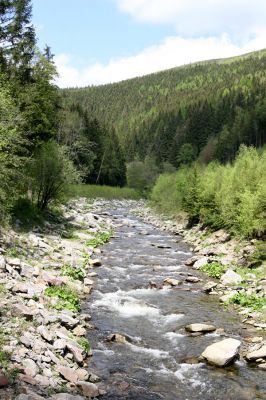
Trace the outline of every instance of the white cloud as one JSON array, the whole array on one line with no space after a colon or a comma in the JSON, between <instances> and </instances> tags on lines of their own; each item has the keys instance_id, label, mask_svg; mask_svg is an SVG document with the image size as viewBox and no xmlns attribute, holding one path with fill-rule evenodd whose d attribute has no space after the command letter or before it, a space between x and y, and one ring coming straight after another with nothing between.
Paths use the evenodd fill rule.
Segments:
<instances>
[{"instance_id":1,"label":"white cloud","mask_svg":"<svg viewBox=\"0 0 266 400\"><path fill-rule=\"evenodd\" d=\"M266 31L261 31L254 39L250 40L243 45L237 45L232 42L228 36L224 34L219 37L204 37L192 39L186 39L179 37L169 37L159 44L148 48L133 56L111 60L106 65L97 63L84 69L80 69L76 68L71 65L72 59L70 55L63 54L55 57L55 61L60 76L56 83L61 87L69 87L93 85L115 82L150 73L201 60L213 59L233 56L264 48L266 41ZM139 0L140 3L145 0Z\"/></svg>"},{"instance_id":2,"label":"white cloud","mask_svg":"<svg viewBox=\"0 0 266 400\"><path fill-rule=\"evenodd\" d=\"M171 0L113 0L121 11L129 14L134 17L137 21L153 23L165 23L174 24L177 29L177 33L182 36L207 35L219 35L225 32L238 36L249 35L255 33L261 28L265 27L266 13L266 0Z\"/></svg>"}]
</instances>

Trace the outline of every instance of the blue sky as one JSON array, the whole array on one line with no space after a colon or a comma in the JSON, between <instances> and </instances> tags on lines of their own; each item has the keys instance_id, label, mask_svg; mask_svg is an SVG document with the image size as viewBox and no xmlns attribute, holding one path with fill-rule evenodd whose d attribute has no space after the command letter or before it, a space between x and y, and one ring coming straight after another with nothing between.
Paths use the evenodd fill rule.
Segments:
<instances>
[{"instance_id":1,"label":"blue sky","mask_svg":"<svg viewBox=\"0 0 266 400\"><path fill-rule=\"evenodd\" d=\"M117 81L200 60L232 56L266 47L266 0L244 0L55 0L33 0L33 21L36 27L40 48L47 44L52 48L60 77L57 82L60 87L100 84Z\"/></svg>"}]
</instances>

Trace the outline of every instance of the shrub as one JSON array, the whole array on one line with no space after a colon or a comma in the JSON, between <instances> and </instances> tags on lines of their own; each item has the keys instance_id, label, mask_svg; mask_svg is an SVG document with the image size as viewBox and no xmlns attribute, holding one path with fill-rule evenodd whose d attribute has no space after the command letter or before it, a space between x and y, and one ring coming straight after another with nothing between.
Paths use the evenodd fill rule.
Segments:
<instances>
[{"instance_id":1,"label":"shrub","mask_svg":"<svg viewBox=\"0 0 266 400\"><path fill-rule=\"evenodd\" d=\"M64 265L61 270L61 274L64 276L68 276L74 279L75 280L79 280L83 282L86 275L85 271L83 269L79 268L75 268L71 266L67 265Z\"/></svg>"},{"instance_id":2,"label":"shrub","mask_svg":"<svg viewBox=\"0 0 266 400\"><path fill-rule=\"evenodd\" d=\"M207 275L213 278L220 279L222 275L223 275L225 271L225 267L220 264L216 262L212 262L214 263L207 264L201 267L200 270L203 272L207 273Z\"/></svg>"},{"instance_id":3,"label":"shrub","mask_svg":"<svg viewBox=\"0 0 266 400\"><path fill-rule=\"evenodd\" d=\"M82 337L80 338L79 338L77 342L82 348L86 353L90 353L89 352L91 348L89 341L86 338Z\"/></svg>"},{"instance_id":4,"label":"shrub","mask_svg":"<svg viewBox=\"0 0 266 400\"><path fill-rule=\"evenodd\" d=\"M237 304L244 307L248 307L254 310L259 310L266 306L266 298L264 297L259 297L258 295L254 294L249 295L246 293L238 293L233 296L233 297L229 299L229 303L232 304Z\"/></svg>"},{"instance_id":5,"label":"shrub","mask_svg":"<svg viewBox=\"0 0 266 400\"><path fill-rule=\"evenodd\" d=\"M46 209L51 201L57 199L64 190L67 184L76 183L79 179L79 175L72 162L67 157L65 149L54 142L50 141L42 145L35 154L35 157L30 166L30 173L32 180L32 184L33 198L38 208L42 210Z\"/></svg>"},{"instance_id":6,"label":"shrub","mask_svg":"<svg viewBox=\"0 0 266 400\"><path fill-rule=\"evenodd\" d=\"M72 290L67 286L65 285L61 285L63 286L55 286L49 287L45 289L45 294L49 297L54 297L58 299L57 303L54 307L55 309L60 310L67 309L75 312L76 311L80 311L80 301L78 296L76 292Z\"/></svg>"},{"instance_id":7,"label":"shrub","mask_svg":"<svg viewBox=\"0 0 266 400\"><path fill-rule=\"evenodd\" d=\"M87 246L91 246L91 247L95 248L108 242L110 239L112 235L112 232L107 231L105 232L100 232L96 233L95 237L91 239L90 239L86 242Z\"/></svg>"}]
</instances>

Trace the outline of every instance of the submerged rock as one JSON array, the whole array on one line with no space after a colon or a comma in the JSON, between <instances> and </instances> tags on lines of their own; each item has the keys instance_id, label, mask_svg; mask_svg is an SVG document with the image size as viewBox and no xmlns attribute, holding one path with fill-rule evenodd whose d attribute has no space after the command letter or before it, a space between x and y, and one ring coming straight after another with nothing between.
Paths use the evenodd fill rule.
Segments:
<instances>
[{"instance_id":1,"label":"submerged rock","mask_svg":"<svg viewBox=\"0 0 266 400\"><path fill-rule=\"evenodd\" d=\"M241 343L239 340L228 338L213 344L207 347L202 354L202 357L208 361L209 363L217 366L222 367L226 366L233 362L239 355L239 351Z\"/></svg>"},{"instance_id":2,"label":"submerged rock","mask_svg":"<svg viewBox=\"0 0 266 400\"><path fill-rule=\"evenodd\" d=\"M177 286L183 283L181 282L183 281L180 281L176 279L171 278L167 278L164 280L164 284L167 284L171 286Z\"/></svg>"},{"instance_id":3,"label":"submerged rock","mask_svg":"<svg viewBox=\"0 0 266 400\"><path fill-rule=\"evenodd\" d=\"M259 349L255 351L249 352L246 356L247 360L250 361L254 361L261 358L266 358L266 344Z\"/></svg>"}]
</instances>

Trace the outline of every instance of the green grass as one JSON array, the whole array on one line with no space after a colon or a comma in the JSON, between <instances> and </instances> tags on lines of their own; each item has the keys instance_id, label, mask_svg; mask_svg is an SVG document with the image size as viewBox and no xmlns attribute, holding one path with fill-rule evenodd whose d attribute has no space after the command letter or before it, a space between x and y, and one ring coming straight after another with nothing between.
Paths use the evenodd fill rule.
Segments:
<instances>
[{"instance_id":1,"label":"green grass","mask_svg":"<svg viewBox=\"0 0 266 400\"><path fill-rule=\"evenodd\" d=\"M79 268L75 268L69 265L66 265L61 268L61 273L63 276L67 276L73 278L74 280L78 280L83 282L86 275L85 271L83 269Z\"/></svg>"},{"instance_id":2,"label":"green grass","mask_svg":"<svg viewBox=\"0 0 266 400\"><path fill-rule=\"evenodd\" d=\"M75 185L70 185L67 190L66 195L66 199L68 200L72 198L79 197L85 197L91 199L99 198L110 199L140 199L140 194L133 189L128 188L112 187L109 186L93 185L77 184Z\"/></svg>"},{"instance_id":3,"label":"green grass","mask_svg":"<svg viewBox=\"0 0 266 400\"><path fill-rule=\"evenodd\" d=\"M94 238L90 239L86 242L86 245L91 247L95 248L108 242L110 239L112 235L112 233L111 231L107 231L105 232L100 232L96 233L96 234Z\"/></svg>"},{"instance_id":4,"label":"green grass","mask_svg":"<svg viewBox=\"0 0 266 400\"><path fill-rule=\"evenodd\" d=\"M89 352L91 348L89 341L86 338L82 337L80 338L79 338L77 342L82 348L86 353L90 353Z\"/></svg>"},{"instance_id":5,"label":"green grass","mask_svg":"<svg viewBox=\"0 0 266 400\"><path fill-rule=\"evenodd\" d=\"M222 275L223 275L225 271L225 267L220 264L216 262L212 262L214 263L207 264L201 267L200 269L201 271L206 273L209 276L213 278L220 279Z\"/></svg>"},{"instance_id":6,"label":"green grass","mask_svg":"<svg viewBox=\"0 0 266 400\"><path fill-rule=\"evenodd\" d=\"M236 304L241 306L244 307L248 307L255 311L259 311L260 310L265 306L266 306L266 297L259 297L258 295L254 294L249 295L246 293L238 293L233 296L233 297L229 299L228 303L232 304Z\"/></svg>"},{"instance_id":7,"label":"green grass","mask_svg":"<svg viewBox=\"0 0 266 400\"><path fill-rule=\"evenodd\" d=\"M80 311L81 307L80 306L80 300L77 293L65 285L61 285L63 286L55 286L49 287L45 289L45 294L49 297L54 297L58 299L58 300L57 304L52 307L58 310L62 310L65 309L76 312L76 311Z\"/></svg>"}]
</instances>

